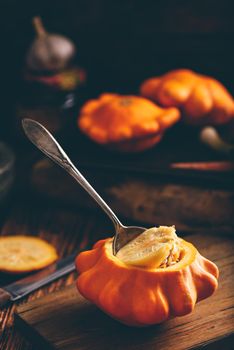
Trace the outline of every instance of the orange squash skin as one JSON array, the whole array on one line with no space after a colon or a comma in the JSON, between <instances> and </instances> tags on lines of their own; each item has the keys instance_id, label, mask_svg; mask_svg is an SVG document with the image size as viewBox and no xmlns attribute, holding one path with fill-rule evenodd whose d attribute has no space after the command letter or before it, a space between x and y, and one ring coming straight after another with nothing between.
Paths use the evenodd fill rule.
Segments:
<instances>
[{"instance_id":1,"label":"orange squash skin","mask_svg":"<svg viewBox=\"0 0 234 350\"><path fill-rule=\"evenodd\" d=\"M92 140L98 144L107 146L108 148L123 152L137 152L142 151L151 147L158 143L161 139L165 131L177 122L180 118L180 111L176 108L162 108L153 103L149 100L140 96L111 94L106 93L101 95L98 99L87 101L81 109L77 123L81 131Z\"/></svg>"},{"instance_id":2,"label":"orange squash skin","mask_svg":"<svg viewBox=\"0 0 234 350\"><path fill-rule=\"evenodd\" d=\"M98 241L91 250L80 253L76 259L76 265L79 276L77 280L77 287L80 293L87 299L95 304L106 313L115 319L127 325L141 327L155 324L163 322L172 317L185 315L192 312L197 302L210 296L216 290L218 283L217 281L219 272L216 265L207 259L200 255L196 248L189 243L181 240L186 246L190 257L186 257L187 262L176 270L175 265L171 268L151 269L134 267L125 264L120 261L109 252L106 245L111 243L111 239Z\"/></svg>"},{"instance_id":3,"label":"orange squash skin","mask_svg":"<svg viewBox=\"0 0 234 350\"><path fill-rule=\"evenodd\" d=\"M180 109L183 119L187 124L198 125L207 125L205 124L218 125L223 124L228 122L234 118L234 100L227 90L219 81L207 76L198 74L188 69L181 69L169 72L159 77L155 77L148 79L141 84L140 91L141 95L152 100L162 106L167 107L176 107Z\"/></svg>"}]
</instances>

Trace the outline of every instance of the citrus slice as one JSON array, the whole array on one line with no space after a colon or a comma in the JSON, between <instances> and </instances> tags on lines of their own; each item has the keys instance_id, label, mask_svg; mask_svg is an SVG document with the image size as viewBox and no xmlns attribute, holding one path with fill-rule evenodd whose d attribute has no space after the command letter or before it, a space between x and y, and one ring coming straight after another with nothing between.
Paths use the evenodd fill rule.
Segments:
<instances>
[{"instance_id":1,"label":"citrus slice","mask_svg":"<svg viewBox=\"0 0 234 350\"><path fill-rule=\"evenodd\" d=\"M127 264L136 266L145 267L151 267L156 268L161 266L166 267L168 260L172 265L179 257L180 252L179 247L179 240L175 232L175 227L160 226L159 228L154 227L149 229L145 231L140 235L120 249L116 256L122 261Z\"/></svg>"},{"instance_id":2,"label":"citrus slice","mask_svg":"<svg viewBox=\"0 0 234 350\"><path fill-rule=\"evenodd\" d=\"M0 237L0 271L12 273L24 273L29 272L34 270L38 270L54 262L58 258L57 253L55 249L52 245L38 237L26 236L22 236L6 236Z\"/></svg>"}]
</instances>

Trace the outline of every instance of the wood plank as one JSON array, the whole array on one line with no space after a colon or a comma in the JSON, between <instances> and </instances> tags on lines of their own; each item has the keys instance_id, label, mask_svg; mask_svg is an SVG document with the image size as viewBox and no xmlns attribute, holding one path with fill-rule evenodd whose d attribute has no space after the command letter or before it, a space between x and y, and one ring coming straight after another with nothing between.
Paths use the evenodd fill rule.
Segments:
<instances>
[{"instance_id":1,"label":"wood plank","mask_svg":"<svg viewBox=\"0 0 234 350\"><path fill-rule=\"evenodd\" d=\"M145 223L149 225L161 224L170 225L175 224L178 231L191 233L198 232L228 233L230 234L234 232L234 218L233 214L234 202L234 190L230 189L218 188L214 186L210 188L207 184L204 186L203 182L197 183L186 183L183 179L183 183L179 183L164 176L162 177L158 174L147 176L142 176L124 171L118 173L101 170L94 169L84 173L90 181L110 205L115 212L128 220L134 219ZM98 208L94 202L74 180L56 165L47 159L43 159L34 166L31 181L32 188L41 196L45 196L60 202L65 202L87 208ZM63 182L63 186L59 185Z\"/></svg>"},{"instance_id":2,"label":"wood plank","mask_svg":"<svg viewBox=\"0 0 234 350\"><path fill-rule=\"evenodd\" d=\"M51 242L56 248L60 258L64 257L83 248L88 243L94 242L100 237L111 234L113 230L112 224L105 215L101 216L88 212L78 211L77 208L71 209L52 206L48 203L36 201L31 199L27 200L25 196L21 198L17 196L12 202L11 206L7 212L6 217L2 209L0 213L1 223L0 235L12 235L16 234L33 235L38 236ZM29 350L35 349L26 340L15 327L13 314L16 306L15 303L8 307L0 310L0 350L7 350L17 349ZM76 274L72 273L32 293L19 303L24 303L28 300L31 301L42 297L72 283ZM8 275L0 273L0 287L8 284L22 277L20 276Z\"/></svg>"},{"instance_id":3,"label":"wood plank","mask_svg":"<svg viewBox=\"0 0 234 350\"><path fill-rule=\"evenodd\" d=\"M193 313L183 317L172 319L163 324L141 329L126 327L108 317L78 294L74 285L35 301L19 306L16 315L16 322L19 328L35 341L40 349L50 347L61 350L84 350L93 349L97 350L122 349L153 350L157 349L164 350L172 348L175 350L196 349L207 344L214 344L221 338L230 336L234 331L233 323L234 319L233 307L234 295L232 280L234 259L233 254L234 249L233 242L230 238L224 238L201 235L188 236L188 240L193 242L205 256L215 261L220 270L219 288L213 296L199 303ZM226 345L224 341L222 348L231 349L229 340Z\"/></svg>"}]
</instances>

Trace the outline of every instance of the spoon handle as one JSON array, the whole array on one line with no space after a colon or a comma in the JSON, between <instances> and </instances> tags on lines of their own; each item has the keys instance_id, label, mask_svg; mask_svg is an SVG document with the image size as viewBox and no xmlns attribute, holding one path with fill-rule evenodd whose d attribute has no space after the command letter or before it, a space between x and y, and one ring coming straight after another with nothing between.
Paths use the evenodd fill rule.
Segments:
<instances>
[{"instance_id":1,"label":"spoon handle","mask_svg":"<svg viewBox=\"0 0 234 350\"><path fill-rule=\"evenodd\" d=\"M112 221L115 227L116 231L123 226L115 214L111 209L85 178L80 172L74 165L69 158L65 152L59 144L46 128L39 123L31 119L25 118L22 122L23 128L27 136L33 144L43 152L47 156L59 165L71 175L89 194L99 205L109 217Z\"/></svg>"}]
</instances>

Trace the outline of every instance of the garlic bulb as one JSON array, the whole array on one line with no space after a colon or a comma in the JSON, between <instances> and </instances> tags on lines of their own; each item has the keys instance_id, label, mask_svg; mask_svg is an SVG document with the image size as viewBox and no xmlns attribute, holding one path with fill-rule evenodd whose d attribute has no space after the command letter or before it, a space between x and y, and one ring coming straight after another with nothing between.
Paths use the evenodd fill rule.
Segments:
<instances>
[{"instance_id":1,"label":"garlic bulb","mask_svg":"<svg viewBox=\"0 0 234 350\"><path fill-rule=\"evenodd\" d=\"M75 46L72 41L65 37L61 35L48 33L43 26L42 22L39 16L38 17L33 18L33 24L37 35L27 53L26 58L26 62L29 69L36 71L55 71L60 70L66 67L74 55L75 53Z\"/></svg>"}]
</instances>

